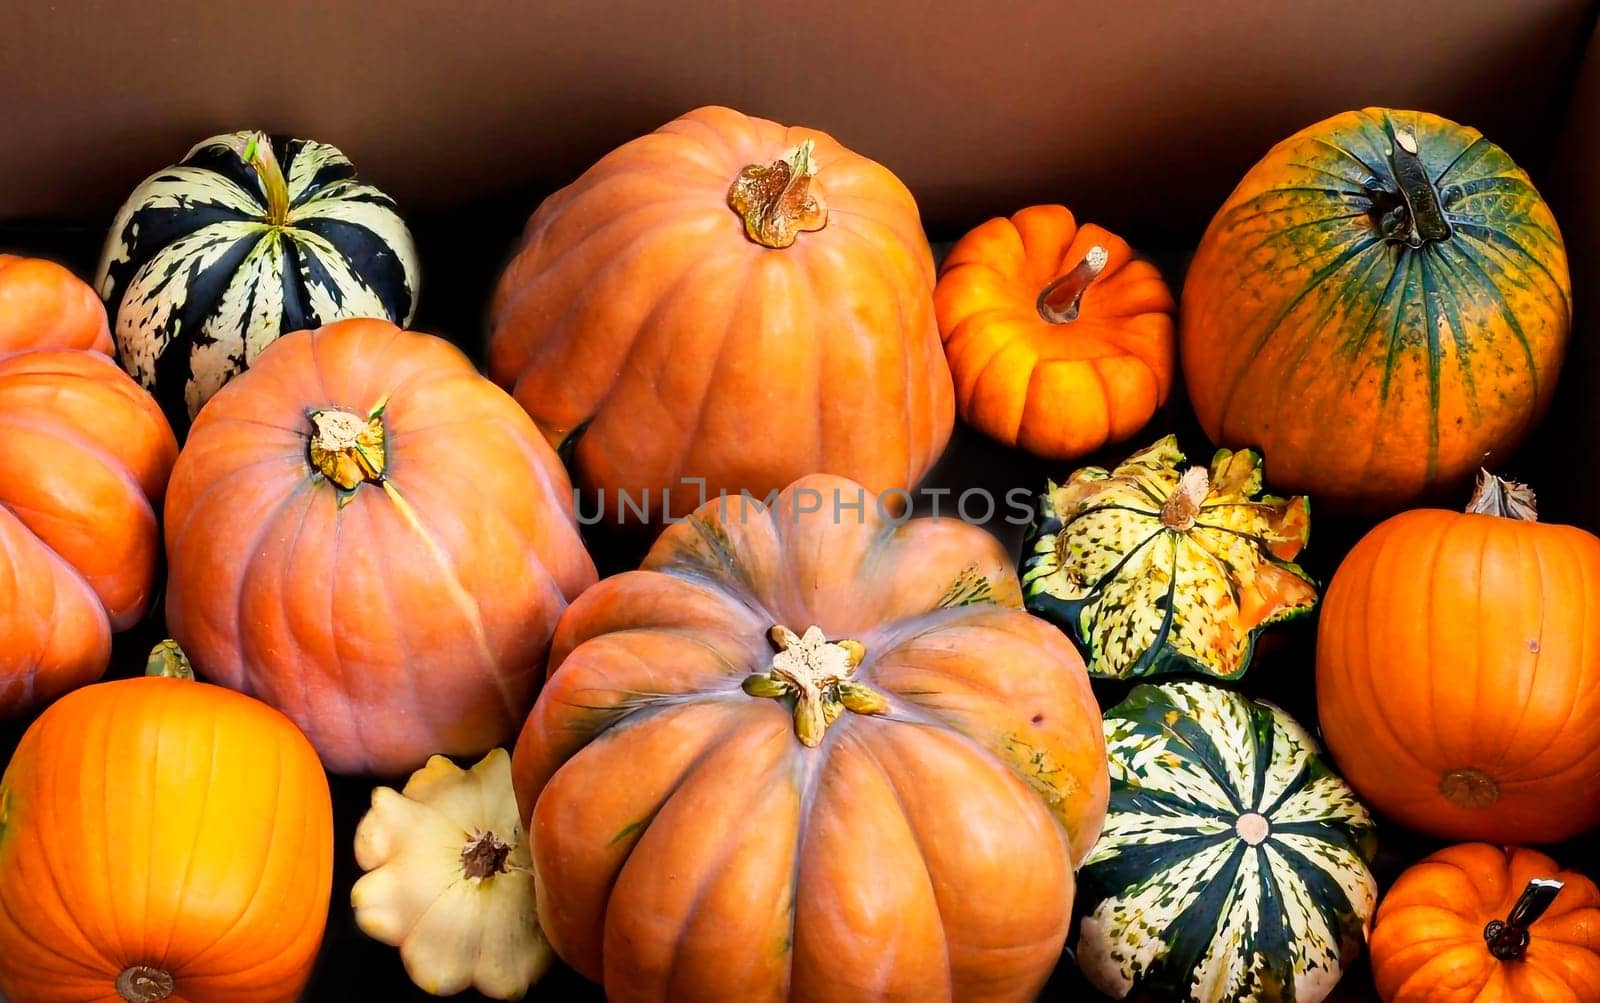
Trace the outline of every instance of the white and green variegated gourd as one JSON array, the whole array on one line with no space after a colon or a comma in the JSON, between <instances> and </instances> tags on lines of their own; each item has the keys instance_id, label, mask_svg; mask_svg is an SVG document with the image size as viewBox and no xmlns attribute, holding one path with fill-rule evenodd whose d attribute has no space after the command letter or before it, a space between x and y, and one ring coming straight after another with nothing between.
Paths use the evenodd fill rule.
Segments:
<instances>
[{"instance_id":1,"label":"white and green variegated gourd","mask_svg":"<svg viewBox=\"0 0 1600 1003\"><path fill-rule=\"evenodd\" d=\"M419 273L412 236L388 195L356 179L353 164L337 149L324 143L243 132L213 137L194 146L180 163L151 175L126 201L110 230L95 284L109 307L119 360L127 371L155 395L180 433L207 400L281 334L351 317L374 317L406 325L415 311Z\"/></svg>"},{"instance_id":2,"label":"white and green variegated gourd","mask_svg":"<svg viewBox=\"0 0 1600 1003\"><path fill-rule=\"evenodd\" d=\"M1079 902L1084 911L1075 955L1089 981L1114 998L1185 1000L1201 1003L1314 1003L1325 998L1364 944L1376 898L1376 884L1368 866L1376 849L1372 818L1344 782L1329 769L1312 738L1282 710L1206 683L1141 685L1104 716L1112 793L1104 831L1079 875Z\"/></svg>"}]
</instances>

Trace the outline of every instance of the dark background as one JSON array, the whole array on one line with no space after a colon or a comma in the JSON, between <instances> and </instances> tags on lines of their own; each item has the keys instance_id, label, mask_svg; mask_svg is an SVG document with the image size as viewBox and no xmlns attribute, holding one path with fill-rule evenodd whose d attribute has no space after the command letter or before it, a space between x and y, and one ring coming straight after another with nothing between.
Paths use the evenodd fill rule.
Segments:
<instances>
[{"instance_id":1,"label":"dark background","mask_svg":"<svg viewBox=\"0 0 1600 1003\"><path fill-rule=\"evenodd\" d=\"M638 0L613 4L484 2L468 21L459 6L402 0L383 6L284 0L266 31L242 8L172 0L137 18L107 0L63 0L11 10L0 40L0 73L10 121L0 151L0 251L54 257L90 277L110 215L143 176L211 133L250 126L330 141L349 152L366 177L398 198L417 237L424 278L416 327L451 338L481 361L484 307L496 276L532 208L607 148L709 100L824 129L897 171L918 196L933 241L943 244L990 215L1055 200L1130 237L1178 290L1190 249L1234 181L1273 141L1325 115L1369 103L1428 109L1480 126L1529 169L1554 202L1573 256L1579 323L1555 412L1506 471L1539 487L1544 518L1597 528L1589 457L1600 456L1600 425L1590 413L1597 333L1585 327L1600 243L1600 130L1600 67L1579 68L1595 26L1592 0L1351 0L1336 7L1260 0L1136 0L1109 11L1084 3L1025 0L988 12L981 5L828 0L773 10L726 1L677 4L669 16ZM348 906L354 828L379 780L334 777L337 867L326 942L305 999L428 1000L407 981L395 950L362 936ZM1269 633L1242 687L1315 727L1313 620ZM1037 489L1070 471L993 444L960 427L929 486ZM1367 525L1325 518L1313 509L1312 542L1301 563L1323 584ZM1178 398L1135 440L1090 459L1105 464L1171 430L1197 462L1211 449ZM1439 844L1381 823L1379 887ZM111 676L135 675L163 629L159 614L117 639ZM634 566L642 548L590 528L589 541L604 574ZM530 996L600 1000L600 991L558 965ZM1600 877L1600 840L1591 837L1549 849L1564 864ZM1096 999L1065 959L1042 998L1065 1001ZM1374 1000L1364 961L1347 974L1332 1000ZM0 761L7 760L27 721L0 722ZM1122 699L1126 686L1096 682L1103 707ZM993 527L1016 552L1021 527Z\"/></svg>"}]
</instances>

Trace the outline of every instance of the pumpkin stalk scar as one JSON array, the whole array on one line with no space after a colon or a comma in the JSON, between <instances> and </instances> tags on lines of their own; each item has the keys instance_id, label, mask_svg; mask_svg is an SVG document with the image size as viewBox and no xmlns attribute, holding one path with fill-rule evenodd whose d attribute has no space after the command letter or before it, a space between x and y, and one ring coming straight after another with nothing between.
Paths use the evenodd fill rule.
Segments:
<instances>
[{"instance_id":1,"label":"pumpkin stalk scar","mask_svg":"<svg viewBox=\"0 0 1600 1003\"><path fill-rule=\"evenodd\" d=\"M828 728L847 710L858 714L879 715L890 709L886 698L871 687L849 678L865 656L865 647L855 640L828 641L821 629L813 624L800 636L781 624L773 626L768 634L777 650L769 673L750 674L741 684L744 691L755 698L794 699L793 713L796 736L809 749L819 746Z\"/></svg>"},{"instance_id":2,"label":"pumpkin stalk scar","mask_svg":"<svg viewBox=\"0 0 1600 1003\"><path fill-rule=\"evenodd\" d=\"M468 841L461 854L462 870L467 878L481 882L506 872L511 846L491 831L479 831Z\"/></svg>"},{"instance_id":3,"label":"pumpkin stalk scar","mask_svg":"<svg viewBox=\"0 0 1600 1003\"><path fill-rule=\"evenodd\" d=\"M746 235L750 240L767 248L779 249L791 246L800 232L821 230L827 225L828 209L822 191L815 181L815 166L811 160L815 144L809 138L769 165L751 164L741 169L728 190L727 204L742 220Z\"/></svg>"},{"instance_id":4,"label":"pumpkin stalk scar","mask_svg":"<svg viewBox=\"0 0 1600 1003\"><path fill-rule=\"evenodd\" d=\"M1531 879L1504 920L1496 919L1485 925L1483 935L1490 954L1500 961L1515 961L1523 956L1530 942L1529 928L1543 916L1563 888L1565 883L1552 879Z\"/></svg>"},{"instance_id":5,"label":"pumpkin stalk scar","mask_svg":"<svg viewBox=\"0 0 1600 1003\"><path fill-rule=\"evenodd\" d=\"M192 664L186 654L175 640L167 639L155 644L147 659L145 675L191 680L195 678Z\"/></svg>"},{"instance_id":6,"label":"pumpkin stalk scar","mask_svg":"<svg viewBox=\"0 0 1600 1003\"><path fill-rule=\"evenodd\" d=\"M1441 779L1438 792L1454 805L1465 808L1488 808L1500 799L1501 793L1497 782L1489 775L1480 769L1468 767L1449 771Z\"/></svg>"},{"instance_id":7,"label":"pumpkin stalk scar","mask_svg":"<svg viewBox=\"0 0 1600 1003\"><path fill-rule=\"evenodd\" d=\"M1109 257L1107 249L1098 244L1089 248L1084 257L1076 266L1044 287L1038 295L1036 306L1041 318L1052 324L1068 323L1077 319L1080 311L1082 297L1094 280L1103 272Z\"/></svg>"},{"instance_id":8,"label":"pumpkin stalk scar","mask_svg":"<svg viewBox=\"0 0 1600 1003\"><path fill-rule=\"evenodd\" d=\"M308 448L310 464L329 481L344 491L351 492L363 482L382 483L387 462L385 430L380 412L364 419L348 411L335 408L311 412L310 418L314 430Z\"/></svg>"},{"instance_id":9,"label":"pumpkin stalk scar","mask_svg":"<svg viewBox=\"0 0 1600 1003\"><path fill-rule=\"evenodd\" d=\"M1536 522L1538 518L1535 493L1528 485L1505 480L1480 468L1478 480L1473 494L1465 510L1468 514L1482 514L1531 522Z\"/></svg>"},{"instance_id":10,"label":"pumpkin stalk scar","mask_svg":"<svg viewBox=\"0 0 1600 1003\"><path fill-rule=\"evenodd\" d=\"M1388 155L1401 203L1394 204L1393 195L1386 199L1374 197L1374 208L1381 212L1379 228L1386 239L1418 248L1427 243L1446 240L1453 235L1453 230L1444 212L1440 194L1420 158L1418 145L1414 132L1396 125L1393 129L1394 144Z\"/></svg>"},{"instance_id":11,"label":"pumpkin stalk scar","mask_svg":"<svg viewBox=\"0 0 1600 1003\"><path fill-rule=\"evenodd\" d=\"M153 1003L170 998L175 992L175 978L163 969L142 965L135 965L124 970L118 977L115 984L118 994L129 1003Z\"/></svg>"},{"instance_id":12,"label":"pumpkin stalk scar","mask_svg":"<svg viewBox=\"0 0 1600 1003\"><path fill-rule=\"evenodd\" d=\"M1175 532L1187 532L1193 528L1202 505L1210 491L1210 478L1208 470L1202 466L1193 466L1181 475L1178 485L1163 504L1160 513L1160 520L1163 526Z\"/></svg>"},{"instance_id":13,"label":"pumpkin stalk scar","mask_svg":"<svg viewBox=\"0 0 1600 1003\"><path fill-rule=\"evenodd\" d=\"M283 226L287 221L290 207L287 184L268 137L262 132L236 136L231 145L237 155L253 168L261 181L267 200L268 211L267 220L269 226L275 228Z\"/></svg>"}]
</instances>

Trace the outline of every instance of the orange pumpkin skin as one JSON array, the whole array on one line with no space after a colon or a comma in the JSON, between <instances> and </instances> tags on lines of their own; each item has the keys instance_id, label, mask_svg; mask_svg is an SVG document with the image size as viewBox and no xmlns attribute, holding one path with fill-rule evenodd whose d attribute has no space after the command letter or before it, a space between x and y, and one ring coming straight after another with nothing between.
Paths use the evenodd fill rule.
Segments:
<instances>
[{"instance_id":1,"label":"orange pumpkin skin","mask_svg":"<svg viewBox=\"0 0 1600 1003\"><path fill-rule=\"evenodd\" d=\"M178 449L173 434L155 402L102 352L109 348L104 311L90 288L49 262L0 256L0 471L0 718L19 714L103 675L110 657L110 633L130 627L144 615L154 591L161 545L157 514Z\"/></svg>"},{"instance_id":2,"label":"orange pumpkin skin","mask_svg":"<svg viewBox=\"0 0 1600 1003\"><path fill-rule=\"evenodd\" d=\"M66 999L106 1003L161 998L117 989L122 974L141 965L172 976L170 1000L180 1003L274 1003L294 1000L306 980L321 940L331 890L333 843L330 791L313 748L285 717L262 704L230 691L189 680L143 677L85 687L52 704L26 732L0 782L0 995L16 1003L46 1003Z\"/></svg>"},{"instance_id":3,"label":"orange pumpkin skin","mask_svg":"<svg viewBox=\"0 0 1600 1003\"><path fill-rule=\"evenodd\" d=\"M465 356L445 341L373 320L352 320L282 337L201 410L175 469L164 515L169 566L167 626L203 676L265 700L297 722L333 771L393 775L420 765L433 753L474 756L513 738L532 701L551 633L568 600L596 579L575 527L571 488L558 460L514 401L477 374ZM386 438L373 453L386 467L372 480L358 474L347 489L334 484L313 461L310 450L329 414L376 426Z\"/></svg>"},{"instance_id":4,"label":"orange pumpkin skin","mask_svg":"<svg viewBox=\"0 0 1600 1003\"><path fill-rule=\"evenodd\" d=\"M1379 996L1387 1003L1586 1003L1600 998L1600 891L1587 877L1561 869L1551 858L1532 850L1478 844L1452 845L1403 872L1381 904L1368 946ZM1518 960L1502 961L1491 954L1485 942L1485 928L1492 920L1504 921L1530 879L1554 879L1565 883L1546 912L1528 928L1527 950Z\"/></svg>"},{"instance_id":5,"label":"orange pumpkin skin","mask_svg":"<svg viewBox=\"0 0 1600 1003\"><path fill-rule=\"evenodd\" d=\"M1322 732L1345 777L1368 804L1410 828L1445 838L1537 843L1561 840L1600 824L1600 648L1593 643L1593 626L1600 622L1600 539L1577 528L1481 514L1415 509L1382 522L1351 550L1327 589L1318 632L1317 691Z\"/></svg>"},{"instance_id":6,"label":"orange pumpkin skin","mask_svg":"<svg viewBox=\"0 0 1600 1003\"><path fill-rule=\"evenodd\" d=\"M855 501L861 486L820 474L794 483L768 511L749 499L716 500L661 535L640 570L608 579L573 603L556 633L550 676L515 749L518 802L529 825L542 927L559 955L617 1000L1031 1000L1058 960L1071 913L1074 869L1098 836L1109 792L1099 714L1080 659L1061 633L1022 612L1014 568L993 537L966 523L915 519L896 528L875 514L833 507L834 492ZM801 742L799 702L768 698L780 657L767 631L779 625L861 644L852 679L885 701L875 710L842 709L814 747Z\"/></svg>"},{"instance_id":7,"label":"orange pumpkin skin","mask_svg":"<svg viewBox=\"0 0 1600 1003\"><path fill-rule=\"evenodd\" d=\"M1002 443L1051 459L1076 459L1134 434L1147 423L1171 392L1174 367L1174 299L1155 266L1135 258L1126 241L1091 223L1080 228L1069 209L1056 205L1027 207L1009 218L992 219L963 236L944 259L934 297L939 326L956 388L957 408L962 420Z\"/></svg>"},{"instance_id":8,"label":"orange pumpkin skin","mask_svg":"<svg viewBox=\"0 0 1600 1003\"><path fill-rule=\"evenodd\" d=\"M685 514L721 490L765 496L803 474L821 471L852 477L876 492L913 487L943 450L953 427L953 392L932 309L933 261L913 198L887 169L846 149L826 134L708 106L618 148L542 205L528 224L522 248L502 276L491 309L489 374L523 404L553 445L577 438L570 462L579 485L601 491L604 510L616 521L638 520L620 507L617 491L649 500L649 521ZM810 194L826 201L826 224L777 249L757 242L729 203L730 187L746 167L766 168L807 142L812 144ZM705 492L685 478L704 478Z\"/></svg>"},{"instance_id":9,"label":"orange pumpkin skin","mask_svg":"<svg viewBox=\"0 0 1600 1003\"><path fill-rule=\"evenodd\" d=\"M110 355L113 349L105 308L95 291L62 266L47 260L0 254L0 353L36 348L83 349Z\"/></svg>"},{"instance_id":10,"label":"orange pumpkin skin","mask_svg":"<svg viewBox=\"0 0 1600 1003\"><path fill-rule=\"evenodd\" d=\"M1384 515L1458 487L1482 466L1500 464L1544 414L1554 391L1571 323L1572 290L1564 244L1556 220L1524 171L1478 131L1427 113L1372 108L1335 115L1276 144L1243 178L1207 228L1186 275L1178 324L1182 369L1190 400L1205 432L1218 445L1261 449L1269 482L1284 493L1309 494L1324 511ZM1436 236L1424 236L1406 206L1428 203L1440 211ZM1405 163L1416 166L1415 187L1404 188Z\"/></svg>"}]
</instances>

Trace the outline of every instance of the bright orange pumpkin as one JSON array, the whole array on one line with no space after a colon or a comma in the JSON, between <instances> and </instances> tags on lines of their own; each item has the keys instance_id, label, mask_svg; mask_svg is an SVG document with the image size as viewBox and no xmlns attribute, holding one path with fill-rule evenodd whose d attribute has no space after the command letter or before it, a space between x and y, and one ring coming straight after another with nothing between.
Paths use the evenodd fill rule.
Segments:
<instances>
[{"instance_id":1,"label":"bright orange pumpkin","mask_svg":"<svg viewBox=\"0 0 1600 1003\"><path fill-rule=\"evenodd\" d=\"M541 925L559 955L617 1000L1031 1000L1058 961L1070 919L1074 870L1099 835L1109 787L1099 712L1081 661L1063 634L1021 611L1019 586L1009 557L987 532L955 520L888 522L860 484L819 474L790 485L768 510L750 498L715 500L659 537L640 570L608 579L573 603L557 630L549 679L515 749L515 782L532 845Z\"/></svg>"},{"instance_id":2,"label":"bright orange pumpkin","mask_svg":"<svg viewBox=\"0 0 1600 1003\"><path fill-rule=\"evenodd\" d=\"M1080 227L1067 207L1052 205L1025 208L1009 218L993 218L965 235L944 258L934 296L939 326L955 384L958 412L964 421L998 441L1052 459L1073 460L1131 436L1145 426L1171 391L1174 366L1173 297L1154 265L1136 258L1126 241L1091 223Z\"/></svg>"},{"instance_id":3,"label":"bright orange pumpkin","mask_svg":"<svg viewBox=\"0 0 1600 1003\"><path fill-rule=\"evenodd\" d=\"M476 373L466 356L445 341L374 320L350 320L282 337L201 409L174 472L164 516L169 566L167 626L202 675L265 700L295 719L333 771L394 775L422 764L432 754L475 756L513 738L532 701L555 622L571 598L594 581L596 572L577 535L571 488L559 461L515 402Z\"/></svg>"},{"instance_id":4,"label":"bright orange pumpkin","mask_svg":"<svg viewBox=\"0 0 1600 1003\"><path fill-rule=\"evenodd\" d=\"M912 487L942 452L954 423L951 384L932 309L933 261L913 198L894 174L821 133L709 106L692 112L610 153L540 207L528 224L522 247L500 280L491 309L490 376L515 394L553 445L569 447L575 480L598 492L610 518L638 523L617 493L624 490L651 522L685 514L721 490L765 496L803 474L820 471L849 476L875 492Z\"/></svg>"},{"instance_id":5,"label":"bright orange pumpkin","mask_svg":"<svg viewBox=\"0 0 1600 1003\"><path fill-rule=\"evenodd\" d=\"M110 633L130 627L142 617L154 592L161 543L157 513L178 448L172 432L154 401L102 353L110 348L104 310L89 287L55 264L0 255L0 533L0 717L19 714L103 675L110 657Z\"/></svg>"},{"instance_id":6,"label":"bright orange pumpkin","mask_svg":"<svg viewBox=\"0 0 1600 1003\"><path fill-rule=\"evenodd\" d=\"M319 948L330 898L333 850L332 811L327 780L309 743L282 714L240 694L189 680L141 677L85 687L57 701L27 730L0 782L0 997L18 1003L82 1000L104 1003L287 1003L297 997Z\"/></svg>"},{"instance_id":7,"label":"bright orange pumpkin","mask_svg":"<svg viewBox=\"0 0 1600 1003\"><path fill-rule=\"evenodd\" d=\"M105 308L95 291L65 268L48 260L0 254L0 353L34 348L79 349L95 351L109 355L113 349Z\"/></svg>"},{"instance_id":8,"label":"bright orange pumpkin","mask_svg":"<svg viewBox=\"0 0 1600 1003\"><path fill-rule=\"evenodd\" d=\"M1563 241L1554 217L1524 171L1478 131L1427 113L1373 108L1333 116L1278 143L1249 171L1210 223L1188 271L1181 299L1180 343L1186 387L1202 427L1218 445L1259 448L1266 460L1268 480L1286 493L1307 493L1326 510L1389 514L1418 499L1463 486L1482 464L1498 464L1529 432L1552 398L1571 323L1572 293Z\"/></svg>"},{"instance_id":9,"label":"bright orange pumpkin","mask_svg":"<svg viewBox=\"0 0 1600 1003\"><path fill-rule=\"evenodd\" d=\"M1593 635L1600 618L1600 539L1578 528L1536 522L1531 491L1486 475L1468 514L1430 509L1405 512L1378 525L1349 552L1326 591L1318 634L1317 691L1322 731L1345 777L1369 805L1413 829L1446 838L1538 843L1564 839L1600 824L1600 648Z\"/></svg>"},{"instance_id":10,"label":"bright orange pumpkin","mask_svg":"<svg viewBox=\"0 0 1600 1003\"><path fill-rule=\"evenodd\" d=\"M1578 1003L1600 999L1600 892L1592 881L1533 850L1478 844L1456 845L1437 852L1404 872L1381 903L1369 945L1378 992L1385 1003Z\"/></svg>"}]
</instances>

